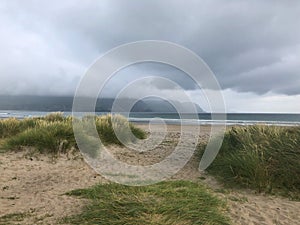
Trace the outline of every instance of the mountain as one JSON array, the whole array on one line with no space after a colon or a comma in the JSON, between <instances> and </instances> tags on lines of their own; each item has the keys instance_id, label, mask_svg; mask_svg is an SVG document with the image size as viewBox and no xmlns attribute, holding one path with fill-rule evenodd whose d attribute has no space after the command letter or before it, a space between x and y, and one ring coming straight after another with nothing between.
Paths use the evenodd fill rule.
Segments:
<instances>
[{"instance_id":1,"label":"mountain","mask_svg":"<svg viewBox=\"0 0 300 225\"><path fill-rule=\"evenodd\" d=\"M60 111L72 111L73 97L65 97L43 96L0 96L0 110L9 110L32 111L43 111L47 112ZM119 100L115 111L122 112L126 111L126 107L133 101L136 101L131 110L131 112L147 112L170 113L175 113L177 112L176 108L185 113L193 112L191 107L195 107L196 111L199 113L205 112L197 104L188 102L182 103L178 101L173 101L172 104L165 100L156 98L148 98L141 100L128 99L124 98ZM115 99L111 98L102 98L97 100L96 109L97 112L110 112ZM88 102L88 97L82 101L84 102Z\"/></svg>"},{"instance_id":2,"label":"mountain","mask_svg":"<svg viewBox=\"0 0 300 225\"><path fill-rule=\"evenodd\" d=\"M73 99L72 97L63 97L43 96L0 96L0 110L10 110L31 111L43 111L47 112L60 111L71 111L72 107Z\"/></svg>"},{"instance_id":3,"label":"mountain","mask_svg":"<svg viewBox=\"0 0 300 225\"><path fill-rule=\"evenodd\" d=\"M171 113L175 113L178 111L179 111L183 113L190 113L195 111L195 109L197 113L201 113L204 112L200 107L199 105L194 103L188 102L184 102L184 103L177 101L173 101L170 103L169 101L161 99L143 99L145 100L141 100L147 107L148 112ZM194 107L196 108L191 108Z\"/></svg>"}]
</instances>

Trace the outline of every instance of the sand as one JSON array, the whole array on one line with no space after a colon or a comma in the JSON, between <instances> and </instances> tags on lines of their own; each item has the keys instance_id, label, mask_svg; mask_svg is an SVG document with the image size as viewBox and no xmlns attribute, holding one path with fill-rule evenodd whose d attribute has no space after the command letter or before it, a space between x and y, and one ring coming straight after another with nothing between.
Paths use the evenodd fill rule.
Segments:
<instances>
[{"instance_id":1,"label":"sand","mask_svg":"<svg viewBox=\"0 0 300 225\"><path fill-rule=\"evenodd\" d=\"M107 182L104 178L94 172L78 154L60 155L55 158L35 154L32 156L29 150L24 152L4 153L0 153L0 224L58 224L63 217L79 213L82 207L88 203L86 200L64 195L68 191L79 188L85 188L101 182ZM249 190L231 190L225 189L212 177L203 172L198 172L199 159L193 157L185 167L170 179L182 179L200 181L212 189L214 193L227 202L228 208L228 215L232 220L234 224L251 224L255 225L264 224L300 224L300 202L292 201L279 197L257 194ZM111 146L110 148L115 157L123 161L134 164L145 165L157 162L170 153L179 134L178 126L168 125L168 132L167 141L156 149L153 153L137 154L133 153L127 149L116 146ZM207 141L209 136L210 126L203 126L201 129L200 141ZM138 125L147 130L149 126L143 125ZM195 128L190 127L191 130Z\"/></svg>"},{"instance_id":2,"label":"sand","mask_svg":"<svg viewBox=\"0 0 300 225\"><path fill-rule=\"evenodd\" d=\"M1 172L0 181L0 216L16 213L26 213L25 219L19 222L11 220L6 221L0 219L0 224L5 224L9 221L13 224L57 224L57 219L71 214L78 213L80 209L83 205L85 201L64 195L68 191L79 188L84 188L103 181L103 179L98 175L81 159L68 159L67 156L61 156L57 159L52 159L46 156L31 157L23 153L6 153L0 155L0 168Z\"/></svg>"}]
</instances>

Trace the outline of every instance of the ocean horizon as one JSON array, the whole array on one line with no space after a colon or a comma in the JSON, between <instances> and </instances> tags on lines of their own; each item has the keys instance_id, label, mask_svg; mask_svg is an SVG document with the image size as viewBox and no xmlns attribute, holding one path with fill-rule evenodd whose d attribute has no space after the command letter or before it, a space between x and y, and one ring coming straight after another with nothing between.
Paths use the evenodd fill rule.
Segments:
<instances>
[{"instance_id":1,"label":"ocean horizon","mask_svg":"<svg viewBox=\"0 0 300 225\"><path fill-rule=\"evenodd\" d=\"M198 118L195 118L194 114L185 113L183 118L180 118L179 114L175 113L168 113L142 112L133 112L129 114L129 116L123 113L118 113L128 117L130 122L139 123L147 123L151 121L153 123L161 123L162 121L167 124L171 124L178 125L182 124L187 125L216 125L220 124L233 125L246 125L263 124L268 125L291 126L300 126L300 114L294 113L228 113L223 116L222 115L222 119L212 119L211 113L198 113ZM23 119L27 118L44 116L52 112L32 111L4 110L0 110L0 119L11 118ZM72 115L71 110L62 112L64 116L68 116ZM103 115L111 112L95 112L96 115ZM214 114L218 118L218 114ZM83 115L88 113L84 112Z\"/></svg>"}]
</instances>

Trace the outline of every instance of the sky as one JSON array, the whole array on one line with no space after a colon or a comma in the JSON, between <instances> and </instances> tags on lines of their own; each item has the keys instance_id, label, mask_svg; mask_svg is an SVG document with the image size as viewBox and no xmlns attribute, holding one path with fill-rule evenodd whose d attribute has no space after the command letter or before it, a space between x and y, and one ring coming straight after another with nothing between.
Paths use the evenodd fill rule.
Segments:
<instances>
[{"instance_id":1,"label":"sky","mask_svg":"<svg viewBox=\"0 0 300 225\"><path fill-rule=\"evenodd\" d=\"M259 0L248 1L232 0L183 0L153 0L149 1L131 0L66 0L62 1L28 0L1 0L0 5L0 95L42 95L73 96L81 79L95 60L114 47L130 42L144 40L161 40L173 42L191 50L201 57L214 73L220 85L228 112L275 112L300 113L300 1L294 0L281 1ZM182 72L168 66L148 63L144 65L137 65L126 68L114 77L107 86L104 92L105 97L115 96L127 83L146 75L162 76L177 82L195 102L208 111L209 107L201 90ZM130 97L137 97L139 92L160 93L177 99L179 94L177 87L148 81L132 90Z\"/></svg>"}]
</instances>

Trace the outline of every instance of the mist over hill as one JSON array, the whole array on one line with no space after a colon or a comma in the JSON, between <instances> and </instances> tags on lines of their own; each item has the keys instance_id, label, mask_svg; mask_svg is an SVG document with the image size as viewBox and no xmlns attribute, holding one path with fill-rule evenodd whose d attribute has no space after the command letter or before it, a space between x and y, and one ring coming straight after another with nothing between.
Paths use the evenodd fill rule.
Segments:
<instances>
[{"instance_id":1,"label":"mist over hill","mask_svg":"<svg viewBox=\"0 0 300 225\"><path fill-rule=\"evenodd\" d=\"M60 111L72 111L73 97L67 97L45 96L0 96L0 110L9 110L32 111L43 111L47 112ZM186 113L193 112L192 107L199 113L204 112L198 104L187 102L182 103L177 101L172 101L173 105L168 102L168 101L156 98L150 98L141 100L127 99L126 98L119 100L118 108L116 108L118 112L123 112L127 111L125 107L133 101L137 101L134 105L131 110L131 112L148 112L171 113L175 113L179 109L181 112ZM97 100L95 111L98 112L110 112L112 108L114 102L114 98L102 98Z\"/></svg>"}]
</instances>

